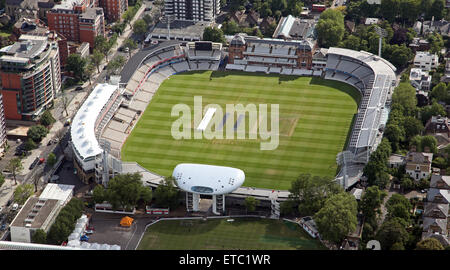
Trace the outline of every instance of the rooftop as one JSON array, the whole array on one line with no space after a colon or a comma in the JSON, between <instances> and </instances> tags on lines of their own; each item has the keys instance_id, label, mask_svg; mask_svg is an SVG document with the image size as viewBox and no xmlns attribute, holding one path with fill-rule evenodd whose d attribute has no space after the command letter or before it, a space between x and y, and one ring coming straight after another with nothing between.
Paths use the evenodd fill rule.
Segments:
<instances>
[{"instance_id":1,"label":"rooftop","mask_svg":"<svg viewBox=\"0 0 450 270\"><path fill-rule=\"evenodd\" d=\"M54 199L60 201L60 204L63 204L73 193L73 191L75 187L74 185L70 185L58 184L48 183L39 198L42 199Z\"/></svg>"},{"instance_id":2,"label":"rooftop","mask_svg":"<svg viewBox=\"0 0 450 270\"><path fill-rule=\"evenodd\" d=\"M38 229L42 227L49 217L49 216L59 205L59 201L51 199L45 200L35 197L30 197L20 211L11 224L11 227L25 227L34 228ZM28 226L25 224L30 224Z\"/></svg>"},{"instance_id":3,"label":"rooftop","mask_svg":"<svg viewBox=\"0 0 450 270\"><path fill-rule=\"evenodd\" d=\"M71 127L71 133L72 143L82 159L95 156L101 153L102 149L99 144L95 135L95 124L98 116L113 94L118 89L118 85L102 84L98 84L94 89L80 108L73 119Z\"/></svg>"}]
</instances>

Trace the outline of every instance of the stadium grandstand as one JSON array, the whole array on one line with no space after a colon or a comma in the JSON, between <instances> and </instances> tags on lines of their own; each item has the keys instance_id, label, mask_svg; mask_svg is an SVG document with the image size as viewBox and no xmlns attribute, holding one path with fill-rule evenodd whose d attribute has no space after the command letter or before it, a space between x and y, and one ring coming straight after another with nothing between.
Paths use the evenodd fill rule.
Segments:
<instances>
[{"instance_id":1,"label":"stadium grandstand","mask_svg":"<svg viewBox=\"0 0 450 270\"><path fill-rule=\"evenodd\" d=\"M183 72L199 70L218 70L221 65L223 57L221 44L209 42L188 42L185 46L173 44L153 50L143 58L124 88L118 85L98 84L77 113L72 123L71 133L72 139L71 145L75 156L74 163L80 177L86 183L93 181L102 182L98 179L107 172L109 178L110 173L139 172L144 176L144 184L156 187L163 177L148 171L137 163L121 161L120 152L125 141L163 81L172 75ZM321 76L326 79L340 81L351 85L360 91L362 97L346 150L352 153L352 158L345 163L345 168L337 176L337 181L347 189L360 179L364 165L381 140L382 126L386 123L389 111L387 107L392 90L396 84L395 67L384 59L364 51L359 52L340 48L330 48L321 54L324 64L324 69L312 69L312 61L316 48L307 40L287 41L276 39L263 39L237 34L230 42L228 62L226 69L253 72L260 72L304 76ZM261 199L268 198L272 190L241 187L232 193L237 196L258 195ZM108 141L108 156L104 159L104 147L100 141ZM280 193L278 200L287 199L288 194Z\"/></svg>"},{"instance_id":2,"label":"stadium grandstand","mask_svg":"<svg viewBox=\"0 0 450 270\"><path fill-rule=\"evenodd\" d=\"M137 163L123 163L120 159L120 149L140 116L150 102L162 82L173 74L194 70L218 70L222 57L222 47L221 43L205 42L190 42L183 46L175 44L153 51L144 58L125 87L121 89L118 84L101 84L97 85L80 108L72 121L71 132L71 147L75 156L74 165L81 180L85 183L97 182L106 184L108 179L103 178L104 172L107 167L110 174L134 171L139 171L145 173L146 185L153 185L161 180L161 176L148 172L147 174ZM101 145L103 141L107 141L107 146ZM107 148L106 158L103 150ZM97 114L96 118L88 117ZM106 164L102 161L106 160Z\"/></svg>"},{"instance_id":3,"label":"stadium grandstand","mask_svg":"<svg viewBox=\"0 0 450 270\"><path fill-rule=\"evenodd\" d=\"M371 153L375 151L382 138L383 129L387 121L389 110L390 97L393 89L397 85L396 73L395 75L396 68L386 60L368 52L362 51L357 52L352 50L332 47L327 51L327 62L324 72L324 79L340 81L352 85L361 92L361 99L356 117L353 126L347 148L352 153L352 157L347 161L346 168L347 171L345 176L343 170L337 177L345 188L352 186L359 179L362 174L362 169L369 159Z\"/></svg>"},{"instance_id":4,"label":"stadium grandstand","mask_svg":"<svg viewBox=\"0 0 450 270\"><path fill-rule=\"evenodd\" d=\"M289 75L320 76L321 72L316 72L312 70L312 62L314 53L316 49L315 43L308 39L287 41L280 39L259 38L242 34L238 34L230 41L229 52L229 60L226 69L231 70L237 70L251 72L258 72L273 73L285 75Z\"/></svg>"}]
</instances>

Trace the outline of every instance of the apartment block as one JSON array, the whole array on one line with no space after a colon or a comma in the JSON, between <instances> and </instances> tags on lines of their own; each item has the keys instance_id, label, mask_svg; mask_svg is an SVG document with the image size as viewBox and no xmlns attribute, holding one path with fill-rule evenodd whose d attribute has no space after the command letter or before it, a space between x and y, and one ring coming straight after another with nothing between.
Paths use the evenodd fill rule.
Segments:
<instances>
[{"instance_id":1,"label":"apartment block","mask_svg":"<svg viewBox=\"0 0 450 270\"><path fill-rule=\"evenodd\" d=\"M165 0L164 8L165 10L165 16L171 16L177 20L186 21L214 21L216 15L220 14L220 0Z\"/></svg>"},{"instance_id":2,"label":"apartment block","mask_svg":"<svg viewBox=\"0 0 450 270\"><path fill-rule=\"evenodd\" d=\"M94 44L95 37L100 35L105 36L105 30L103 9L101 8L95 7L95 2L91 0L68 0L62 2L59 4L54 6L54 8L47 12L48 25L50 30L54 30L60 33L66 37L68 41L71 41L79 43L88 42L92 48Z\"/></svg>"},{"instance_id":3,"label":"apartment block","mask_svg":"<svg viewBox=\"0 0 450 270\"><path fill-rule=\"evenodd\" d=\"M22 120L36 120L50 105L55 95L61 90L61 82L60 61L58 43L54 40L50 40L48 36L44 36L22 35L17 42L0 50L3 55L0 58L0 71L1 87L0 91L3 97L5 119Z\"/></svg>"},{"instance_id":4,"label":"apartment block","mask_svg":"<svg viewBox=\"0 0 450 270\"><path fill-rule=\"evenodd\" d=\"M103 8L105 18L109 21L119 21L122 15L128 8L128 0L99 0L99 7Z\"/></svg>"}]
</instances>

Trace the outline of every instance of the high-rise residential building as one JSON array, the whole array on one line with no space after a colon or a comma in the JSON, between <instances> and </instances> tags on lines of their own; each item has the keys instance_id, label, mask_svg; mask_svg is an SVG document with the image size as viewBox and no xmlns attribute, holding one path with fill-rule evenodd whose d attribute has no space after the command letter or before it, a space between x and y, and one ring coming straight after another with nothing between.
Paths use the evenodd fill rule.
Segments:
<instances>
[{"instance_id":1,"label":"high-rise residential building","mask_svg":"<svg viewBox=\"0 0 450 270\"><path fill-rule=\"evenodd\" d=\"M17 42L0 50L3 55L0 58L0 71L1 87L0 91L3 97L5 119L24 120L35 120L49 107L54 97L61 89L61 81L60 64L58 44L55 40L50 40L48 36L21 35Z\"/></svg>"},{"instance_id":2,"label":"high-rise residential building","mask_svg":"<svg viewBox=\"0 0 450 270\"><path fill-rule=\"evenodd\" d=\"M105 18L110 21L119 21L122 15L128 8L128 0L99 0L99 7L102 7L104 12Z\"/></svg>"},{"instance_id":3,"label":"high-rise residential building","mask_svg":"<svg viewBox=\"0 0 450 270\"><path fill-rule=\"evenodd\" d=\"M92 48L94 46L95 37L100 35L105 36L105 30L103 9L98 7L94 7L96 1L88 0L66 0L55 6L47 12L48 25L50 30L54 30L60 33L70 41L73 41L79 43L88 42Z\"/></svg>"},{"instance_id":4,"label":"high-rise residential building","mask_svg":"<svg viewBox=\"0 0 450 270\"><path fill-rule=\"evenodd\" d=\"M164 6L165 12L165 16L172 16L174 19L182 21L214 21L214 19L220 12L220 0L165 0L165 4Z\"/></svg>"}]
</instances>

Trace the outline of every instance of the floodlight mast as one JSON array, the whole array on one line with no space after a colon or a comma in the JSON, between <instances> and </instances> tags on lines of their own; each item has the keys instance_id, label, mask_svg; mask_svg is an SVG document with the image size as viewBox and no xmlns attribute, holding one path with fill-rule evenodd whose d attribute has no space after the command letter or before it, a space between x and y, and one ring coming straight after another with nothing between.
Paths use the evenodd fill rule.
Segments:
<instances>
[{"instance_id":1,"label":"floodlight mast","mask_svg":"<svg viewBox=\"0 0 450 270\"><path fill-rule=\"evenodd\" d=\"M375 31L379 36L379 41L378 52L378 56L381 57L382 40L383 38L387 36L387 31L384 29L377 26L375 27Z\"/></svg>"},{"instance_id":2,"label":"floodlight mast","mask_svg":"<svg viewBox=\"0 0 450 270\"><path fill-rule=\"evenodd\" d=\"M167 40L170 40L170 23L174 21L175 21L175 16L173 15L165 15L162 19L163 22L167 23L167 27L168 33Z\"/></svg>"}]
</instances>

